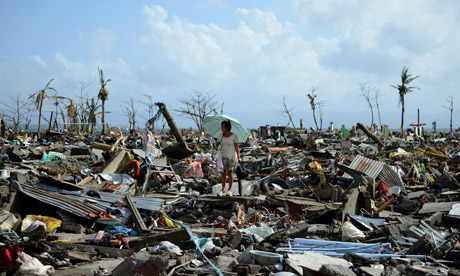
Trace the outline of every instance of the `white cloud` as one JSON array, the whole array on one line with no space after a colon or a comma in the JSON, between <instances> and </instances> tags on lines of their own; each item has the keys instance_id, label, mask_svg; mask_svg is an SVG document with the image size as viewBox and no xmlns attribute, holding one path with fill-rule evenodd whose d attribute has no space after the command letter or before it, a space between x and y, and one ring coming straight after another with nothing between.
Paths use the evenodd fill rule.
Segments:
<instances>
[{"instance_id":1,"label":"white cloud","mask_svg":"<svg viewBox=\"0 0 460 276\"><path fill-rule=\"evenodd\" d=\"M32 56L28 57L35 62L42 66L46 66L46 64L44 60L43 60L41 56L37 55Z\"/></svg>"},{"instance_id":2,"label":"white cloud","mask_svg":"<svg viewBox=\"0 0 460 276\"><path fill-rule=\"evenodd\" d=\"M231 60L228 55L217 41L216 34L224 31L214 25L207 26L191 24L177 17L168 20L167 12L162 8L158 6L144 7L143 14L146 23L140 35L140 40L142 44L144 51L150 55L153 63L160 56L165 65L181 71L181 73L191 77L197 77L209 81L205 73L212 73L214 77L220 79L232 74L229 67Z\"/></svg>"},{"instance_id":3,"label":"white cloud","mask_svg":"<svg viewBox=\"0 0 460 276\"><path fill-rule=\"evenodd\" d=\"M0 61L0 70L4 65L13 69L8 78L30 79L38 87L51 78L55 78L55 86L63 93L76 94L80 82L92 82L91 93L97 93L98 85L97 66L102 67L106 77L113 79L109 86L109 107L117 111L129 95L140 99L142 94L148 93L174 107L178 97L195 89L216 92L217 100L225 102L225 110L232 115L242 115L241 120L254 126L285 121L279 114L283 94L287 96L288 105L295 106L295 121L303 116L305 125L311 126L311 113L305 95L311 87L318 87L319 100L327 100L325 122L341 120L353 121L353 111L368 117L367 105L359 98L358 83L367 81L382 92L382 114L393 120L391 124L398 126L397 92L389 85L398 83L402 66L409 66L411 73L421 76L413 83L422 89L408 96L406 109L409 116L418 106L426 112L445 103L444 96L454 94L458 86L459 56L456 48L460 41L460 32L456 18L460 6L454 2L418 1L319 1L293 0L291 17L277 16L276 12L257 9L234 8L231 14L234 24L224 26L214 22L196 24L160 6L144 6L140 12L139 24L129 33L99 28L94 30L87 50L90 54L87 60L72 60L69 53L57 52L50 60L38 54L16 64L3 65L12 61ZM196 8L225 8L220 0L198 3ZM115 111L108 118L116 118Z\"/></svg>"},{"instance_id":4,"label":"white cloud","mask_svg":"<svg viewBox=\"0 0 460 276\"><path fill-rule=\"evenodd\" d=\"M241 16L246 24L248 24L251 29L259 33L263 33L268 36L272 37L273 36L279 35L287 31L292 25L287 23L283 25L279 22L277 20L276 16L271 12L264 12L258 9L249 10L247 9L238 8L236 11L236 16Z\"/></svg>"},{"instance_id":5,"label":"white cloud","mask_svg":"<svg viewBox=\"0 0 460 276\"><path fill-rule=\"evenodd\" d=\"M195 25L177 18L169 20L166 11L162 8L157 6L145 7L144 14L147 27L142 31L141 42L147 46L156 48L157 52L167 57L165 61L168 65L180 70L191 78L195 77L212 88L231 90L244 88L253 91L256 98L258 93L267 93L275 96L281 93L294 93L303 90L301 82L306 79L312 78L321 73L317 55L311 48L308 42L296 33L291 23L279 23L273 13L259 10L237 9L236 13L240 16L240 21L236 29L223 29L213 25ZM192 88L187 88L187 82L181 86L188 90Z\"/></svg>"}]
</instances>

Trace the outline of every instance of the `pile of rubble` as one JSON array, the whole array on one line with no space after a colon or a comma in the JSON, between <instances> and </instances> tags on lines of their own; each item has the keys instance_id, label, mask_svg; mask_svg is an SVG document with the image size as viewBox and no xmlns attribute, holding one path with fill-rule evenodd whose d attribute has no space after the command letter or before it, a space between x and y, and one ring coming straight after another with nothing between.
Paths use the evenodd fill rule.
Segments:
<instances>
[{"instance_id":1,"label":"pile of rubble","mask_svg":"<svg viewBox=\"0 0 460 276\"><path fill-rule=\"evenodd\" d=\"M237 170L238 184L233 187L234 196L218 197L221 186L216 164L215 139L190 132L182 132L172 128L172 135L145 133L126 134L113 129L106 135L86 136L56 132L32 133L30 137L4 134L1 144L0 179L1 208L0 213L0 271L6 275L198 275L460 275L459 221L460 217L459 143L457 134L430 134L400 138L390 133L373 132L359 124L350 131L344 129L318 133L279 127L263 127L253 131L246 144L240 144L242 160Z\"/></svg>"}]
</instances>

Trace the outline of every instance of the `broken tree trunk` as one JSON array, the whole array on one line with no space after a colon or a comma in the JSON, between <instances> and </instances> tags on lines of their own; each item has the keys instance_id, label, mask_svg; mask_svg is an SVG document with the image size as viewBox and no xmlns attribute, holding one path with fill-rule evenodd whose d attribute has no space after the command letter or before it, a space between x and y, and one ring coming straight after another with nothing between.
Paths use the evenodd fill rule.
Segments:
<instances>
[{"instance_id":1,"label":"broken tree trunk","mask_svg":"<svg viewBox=\"0 0 460 276\"><path fill-rule=\"evenodd\" d=\"M158 103L155 104L158 106L166 120L173 134L178 142L184 144L185 148L190 151L185 141L185 140L177 127L173 119L173 118L166 107L167 106L163 103L158 102Z\"/></svg>"},{"instance_id":2,"label":"broken tree trunk","mask_svg":"<svg viewBox=\"0 0 460 276\"><path fill-rule=\"evenodd\" d=\"M121 137L119 137L115 143L111 146L110 151L113 152L117 147L121 140L122 141L124 138L122 134Z\"/></svg>"},{"instance_id":3,"label":"broken tree trunk","mask_svg":"<svg viewBox=\"0 0 460 276\"><path fill-rule=\"evenodd\" d=\"M379 138L363 125L362 123L358 122L357 125L357 127L364 131L369 138L370 138L378 144L380 148L384 148L385 145L383 143Z\"/></svg>"}]
</instances>

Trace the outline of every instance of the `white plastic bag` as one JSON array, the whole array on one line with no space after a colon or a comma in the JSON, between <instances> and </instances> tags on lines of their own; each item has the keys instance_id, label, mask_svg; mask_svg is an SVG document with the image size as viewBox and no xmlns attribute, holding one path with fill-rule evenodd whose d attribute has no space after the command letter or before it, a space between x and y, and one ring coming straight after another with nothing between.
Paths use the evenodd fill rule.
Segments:
<instances>
[{"instance_id":1,"label":"white plastic bag","mask_svg":"<svg viewBox=\"0 0 460 276\"><path fill-rule=\"evenodd\" d=\"M48 265L43 265L38 259L31 256L23 252L22 252L18 254L18 258L16 261L20 263L21 265L18 270L14 275L15 276L26 275L44 276L54 274L55 270L52 266Z\"/></svg>"},{"instance_id":2,"label":"white plastic bag","mask_svg":"<svg viewBox=\"0 0 460 276\"><path fill-rule=\"evenodd\" d=\"M11 230L18 220L15 216L15 215L5 210L0 210L0 231L4 232L8 232Z\"/></svg>"},{"instance_id":3,"label":"white plastic bag","mask_svg":"<svg viewBox=\"0 0 460 276\"><path fill-rule=\"evenodd\" d=\"M344 223L342 227L342 241L350 241L355 242L361 240L365 238L365 234L351 223L351 222L348 221Z\"/></svg>"},{"instance_id":4,"label":"white plastic bag","mask_svg":"<svg viewBox=\"0 0 460 276\"><path fill-rule=\"evenodd\" d=\"M172 243L168 241L162 241L159 245L155 246L152 251L153 253L157 253L161 250L176 254L178 256L182 256L182 251L179 247Z\"/></svg>"},{"instance_id":5,"label":"white plastic bag","mask_svg":"<svg viewBox=\"0 0 460 276\"><path fill-rule=\"evenodd\" d=\"M200 241L200 246L202 250L203 251L207 249L211 249L215 247L215 246L211 238L205 238Z\"/></svg>"},{"instance_id":6,"label":"white plastic bag","mask_svg":"<svg viewBox=\"0 0 460 276\"><path fill-rule=\"evenodd\" d=\"M223 171L223 165L222 158L220 150L218 150L217 155L217 167L218 173L222 173Z\"/></svg>"}]
</instances>

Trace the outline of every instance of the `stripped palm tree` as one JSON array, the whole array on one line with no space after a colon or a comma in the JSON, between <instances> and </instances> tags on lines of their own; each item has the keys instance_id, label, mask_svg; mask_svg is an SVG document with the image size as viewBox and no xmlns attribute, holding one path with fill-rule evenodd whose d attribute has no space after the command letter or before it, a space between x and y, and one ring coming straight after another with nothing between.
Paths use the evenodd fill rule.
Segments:
<instances>
[{"instance_id":1,"label":"stripped palm tree","mask_svg":"<svg viewBox=\"0 0 460 276\"><path fill-rule=\"evenodd\" d=\"M418 75L414 77L413 78L411 74L408 74L408 67L403 67L403 69L401 75L401 84L399 85L391 85L398 90L399 94L399 104L400 104L402 108L401 119L401 134L403 133L404 125L405 100L405 95L411 92L415 89L420 89L417 87L412 87L408 86L412 81L419 77Z\"/></svg>"},{"instance_id":2,"label":"stripped palm tree","mask_svg":"<svg viewBox=\"0 0 460 276\"><path fill-rule=\"evenodd\" d=\"M47 90L51 90L57 92L56 89L53 88L49 86L50 84L54 79L51 79L45 86L44 88L33 94L29 96L29 99L34 98L35 98L35 104L38 109L39 113L38 130L39 132L41 127L42 110L43 102L45 98L48 98L48 95L46 93Z\"/></svg>"},{"instance_id":3,"label":"stripped palm tree","mask_svg":"<svg viewBox=\"0 0 460 276\"><path fill-rule=\"evenodd\" d=\"M104 135L105 131L105 103L108 98L109 93L106 88L107 83L112 79L104 80L103 74L103 70L98 68L100 80L101 87L99 91L98 98L99 99L102 101L101 108L102 106L102 132Z\"/></svg>"},{"instance_id":4,"label":"stripped palm tree","mask_svg":"<svg viewBox=\"0 0 460 276\"><path fill-rule=\"evenodd\" d=\"M73 99L68 98L69 102L70 101L69 105L66 106L67 114L68 119L69 117L69 122L71 122L73 126L73 130L78 133L79 133L80 128L79 127L79 123L78 112L77 108Z\"/></svg>"},{"instance_id":5,"label":"stripped palm tree","mask_svg":"<svg viewBox=\"0 0 460 276\"><path fill-rule=\"evenodd\" d=\"M94 129L97 122L97 118L100 113L101 115L101 112L98 112L98 110L101 106L98 101L97 99L97 102L93 96L91 99L91 101L87 99L86 105L86 109L85 111L88 119L87 123L91 125L91 133L92 135L94 133Z\"/></svg>"},{"instance_id":6,"label":"stripped palm tree","mask_svg":"<svg viewBox=\"0 0 460 276\"><path fill-rule=\"evenodd\" d=\"M67 98L62 96L58 96L57 93L48 97L51 99L53 99L53 105L55 105L55 121L54 119L55 128L58 128L58 114L60 114L63 122L63 129L66 129L66 123L64 111L62 109L60 104L63 103L60 101L67 99Z\"/></svg>"}]
</instances>

